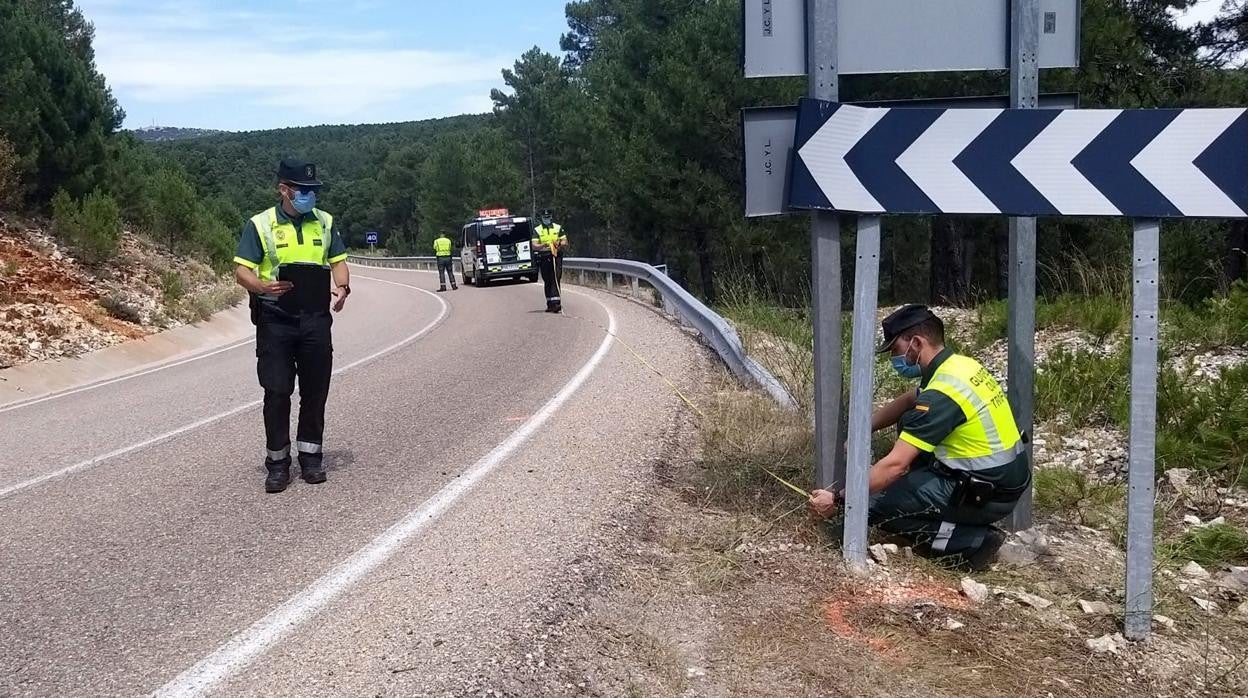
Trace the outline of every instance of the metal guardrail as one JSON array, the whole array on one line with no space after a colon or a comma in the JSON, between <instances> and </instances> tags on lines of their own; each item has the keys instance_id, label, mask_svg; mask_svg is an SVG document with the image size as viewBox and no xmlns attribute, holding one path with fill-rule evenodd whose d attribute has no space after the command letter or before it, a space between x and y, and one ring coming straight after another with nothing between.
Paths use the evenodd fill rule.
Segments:
<instances>
[{"instance_id":1,"label":"metal guardrail","mask_svg":"<svg viewBox=\"0 0 1248 698\"><path fill-rule=\"evenodd\" d=\"M614 291L614 275L631 278L633 296L638 295L640 282L646 282L659 293L665 311L682 323L695 329L740 380L759 386L780 405L788 409L797 409L797 402L778 379L757 362L746 354L738 335L729 323L665 274L649 264L627 260L591 258L567 258L562 266L566 270L579 272L583 286L586 273L605 274L608 291ZM436 269L435 257L377 257L351 254L349 261L354 264L383 268ZM456 268L462 272L461 266L456 258Z\"/></svg>"}]
</instances>

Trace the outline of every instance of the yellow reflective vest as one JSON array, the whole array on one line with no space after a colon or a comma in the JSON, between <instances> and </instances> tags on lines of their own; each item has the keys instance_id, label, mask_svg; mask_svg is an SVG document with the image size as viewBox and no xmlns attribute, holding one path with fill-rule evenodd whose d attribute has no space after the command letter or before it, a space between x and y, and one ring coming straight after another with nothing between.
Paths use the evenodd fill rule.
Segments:
<instances>
[{"instance_id":1,"label":"yellow reflective vest","mask_svg":"<svg viewBox=\"0 0 1248 698\"><path fill-rule=\"evenodd\" d=\"M553 224L549 227L539 225L534 228L535 234L531 242L538 243L548 246L558 255L558 245L566 242L566 236L563 235L561 225L557 224Z\"/></svg>"},{"instance_id":2,"label":"yellow reflective vest","mask_svg":"<svg viewBox=\"0 0 1248 698\"><path fill-rule=\"evenodd\" d=\"M952 353L937 369L924 389L937 391L945 395L960 407L966 420L939 444L928 444L911 434L903 432L899 438L924 451L932 452L940 462L953 469L967 471L983 471L1011 464L1025 448L1005 393L989 372L976 359Z\"/></svg>"},{"instance_id":3,"label":"yellow reflective vest","mask_svg":"<svg viewBox=\"0 0 1248 698\"><path fill-rule=\"evenodd\" d=\"M330 264L346 258L345 254L333 259L329 258L333 219L331 214L314 208L313 216L302 221L301 234L290 220L279 221L276 206L251 218L260 239L264 257L257 270L258 277L264 281L273 281L276 277L276 270L280 265L295 264L311 264L328 268Z\"/></svg>"},{"instance_id":4,"label":"yellow reflective vest","mask_svg":"<svg viewBox=\"0 0 1248 698\"><path fill-rule=\"evenodd\" d=\"M452 241L444 235L435 239L433 243L434 250L437 257L446 257L451 256L452 250Z\"/></svg>"}]
</instances>

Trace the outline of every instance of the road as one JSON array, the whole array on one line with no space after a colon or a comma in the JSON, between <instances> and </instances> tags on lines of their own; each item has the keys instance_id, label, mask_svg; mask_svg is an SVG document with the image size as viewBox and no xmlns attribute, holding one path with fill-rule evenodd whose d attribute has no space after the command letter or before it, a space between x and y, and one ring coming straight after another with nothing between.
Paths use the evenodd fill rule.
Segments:
<instances>
[{"instance_id":1,"label":"road","mask_svg":"<svg viewBox=\"0 0 1248 698\"><path fill-rule=\"evenodd\" d=\"M624 341L668 376L694 376L705 357L682 332L645 307L595 291L569 291L565 317L544 314L539 286L522 284L435 294L429 273L357 268L350 305L335 321L335 376L327 413L326 458L329 483L312 487L298 480L282 495L263 493L262 436L252 343L49 401L0 409L0 696L135 695L447 695L484 685L528 637L538 605L571 590L623 503L635 495L664 448L664 427L681 408L669 388L619 344Z\"/></svg>"}]
</instances>

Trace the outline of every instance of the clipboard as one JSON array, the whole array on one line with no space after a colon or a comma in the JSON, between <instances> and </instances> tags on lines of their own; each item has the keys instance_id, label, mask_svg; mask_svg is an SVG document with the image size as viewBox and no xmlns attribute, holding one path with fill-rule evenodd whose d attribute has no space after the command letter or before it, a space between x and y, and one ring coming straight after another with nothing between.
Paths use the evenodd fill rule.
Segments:
<instances>
[{"instance_id":1,"label":"clipboard","mask_svg":"<svg viewBox=\"0 0 1248 698\"><path fill-rule=\"evenodd\" d=\"M294 287L278 298L278 307L291 314L302 312L324 312L330 310L331 300L330 286L331 280L330 269L313 264L289 264L279 266L277 280L290 282Z\"/></svg>"}]
</instances>

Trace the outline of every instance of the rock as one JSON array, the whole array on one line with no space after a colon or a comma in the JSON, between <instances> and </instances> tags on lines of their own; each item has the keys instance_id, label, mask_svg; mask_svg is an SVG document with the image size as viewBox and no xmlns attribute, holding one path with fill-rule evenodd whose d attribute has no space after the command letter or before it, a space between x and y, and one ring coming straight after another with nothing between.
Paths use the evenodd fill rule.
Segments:
<instances>
[{"instance_id":1,"label":"rock","mask_svg":"<svg viewBox=\"0 0 1248 698\"><path fill-rule=\"evenodd\" d=\"M1028 545L1015 541L1010 541L1001 546L998 552L998 560L1005 564L1020 567L1026 566L1035 563L1038 557L1037 553Z\"/></svg>"},{"instance_id":2,"label":"rock","mask_svg":"<svg viewBox=\"0 0 1248 698\"><path fill-rule=\"evenodd\" d=\"M1079 600L1079 604L1084 614L1091 615L1109 615L1112 611L1107 603L1100 601L1093 601Z\"/></svg>"},{"instance_id":3,"label":"rock","mask_svg":"<svg viewBox=\"0 0 1248 698\"><path fill-rule=\"evenodd\" d=\"M955 631L965 627L966 625L952 618L947 618L945 622L944 626L946 630Z\"/></svg>"},{"instance_id":4,"label":"rock","mask_svg":"<svg viewBox=\"0 0 1248 698\"><path fill-rule=\"evenodd\" d=\"M1248 601L1245 601L1238 606L1235 612L1236 618L1248 620Z\"/></svg>"},{"instance_id":5,"label":"rock","mask_svg":"<svg viewBox=\"0 0 1248 698\"><path fill-rule=\"evenodd\" d=\"M1188 487L1190 478L1194 472L1191 469L1177 468L1166 471L1166 476L1171 486L1177 491L1181 493L1185 491Z\"/></svg>"},{"instance_id":6,"label":"rock","mask_svg":"<svg viewBox=\"0 0 1248 698\"><path fill-rule=\"evenodd\" d=\"M1220 608L1216 602L1206 599L1194 596L1190 597L1195 604L1203 610L1211 614L1219 612Z\"/></svg>"},{"instance_id":7,"label":"rock","mask_svg":"<svg viewBox=\"0 0 1248 698\"><path fill-rule=\"evenodd\" d=\"M1182 568L1181 572L1186 576L1193 579L1206 579L1210 577L1210 573L1200 565L1194 561L1190 561L1187 565Z\"/></svg>"},{"instance_id":8,"label":"rock","mask_svg":"<svg viewBox=\"0 0 1248 698\"><path fill-rule=\"evenodd\" d=\"M961 580L961 588L962 592L967 598L976 603L982 603L988 599L990 594L989 590L987 586L968 577Z\"/></svg>"},{"instance_id":9,"label":"rock","mask_svg":"<svg viewBox=\"0 0 1248 698\"><path fill-rule=\"evenodd\" d=\"M1042 597L1025 592L1015 592L1014 596L1020 601L1039 610L1046 609L1053 605L1053 602Z\"/></svg>"},{"instance_id":10,"label":"rock","mask_svg":"<svg viewBox=\"0 0 1248 698\"><path fill-rule=\"evenodd\" d=\"M891 543L887 543L882 546L885 552L889 554L898 554L900 551L899 547L895 544Z\"/></svg>"},{"instance_id":11,"label":"rock","mask_svg":"<svg viewBox=\"0 0 1248 698\"><path fill-rule=\"evenodd\" d=\"M1242 593L1248 591L1248 567L1233 567L1218 578L1216 585L1220 588Z\"/></svg>"},{"instance_id":12,"label":"rock","mask_svg":"<svg viewBox=\"0 0 1248 698\"><path fill-rule=\"evenodd\" d=\"M1201 524L1200 525L1201 528L1220 525L1224 525L1226 522L1225 516L1219 516L1209 521Z\"/></svg>"},{"instance_id":13,"label":"rock","mask_svg":"<svg viewBox=\"0 0 1248 698\"><path fill-rule=\"evenodd\" d=\"M1032 528L1017 532L1016 536L1018 540L1029 547L1035 552L1039 554L1046 554L1049 549L1049 541L1046 535L1041 531L1035 528Z\"/></svg>"},{"instance_id":14,"label":"rock","mask_svg":"<svg viewBox=\"0 0 1248 698\"><path fill-rule=\"evenodd\" d=\"M1127 645L1126 639L1119 633L1108 634L1099 638L1091 639L1086 640L1086 644L1093 652L1100 653L1109 653L1116 654Z\"/></svg>"},{"instance_id":15,"label":"rock","mask_svg":"<svg viewBox=\"0 0 1248 698\"><path fill-rule=\"evenodd\" d=\"M876 544L869 547L869 551L872 558L882 565L888 565L888 554L883 545Z\"/></svg>"},{"instance_id":16,"label":"rock","mask_svg":"<svg viewBox=\"0 0 1248 698\"><path fill-rule=\"evenodd\" d=\"M1189 514L1189 515L1184 516L1184 523L1188 525L1195 526L1200 526L1202 523L1200 518L1194 515Z\"/></svg>"},{"instance_id":17,"label":"rock","mask_svg":"<svg viewBox=\"0 0 1248 698\"><path fill-rule=\"evenodd\" d=\"M1175 620L1163 615L1154 615L1153 620L1164 627L1167 631L1174 631L1176 626Z\"/></svg>"}]
</instances>

